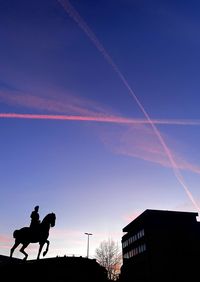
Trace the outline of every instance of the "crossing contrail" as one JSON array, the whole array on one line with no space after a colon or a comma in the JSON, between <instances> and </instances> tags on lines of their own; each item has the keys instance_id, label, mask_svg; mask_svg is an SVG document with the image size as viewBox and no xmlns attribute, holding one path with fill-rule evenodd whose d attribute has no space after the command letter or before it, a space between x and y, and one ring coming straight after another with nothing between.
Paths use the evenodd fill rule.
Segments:
<instances>
[{"instance_id":1,"label":"crossing contrail","mask_svg":"<svg viewBox=\"0 0 200 282\"><path fill-rule=\"evenodd\" d=\"M103 56L105 59L113 69L120 79L128 91L128 92L133 98L144 115L158 139L164 150L170 162L175 176L183 188L196 209L200 212L200 208L186 184L173 156L170 150L158 129L151 119L148 113L134 92L126 79L118 67L114 62L111 57L106 50L94 33L71 4L68 0L57 0L62 6L68 14L78 25L88 37L97 49Z\"/></svg>"}]
</instances>

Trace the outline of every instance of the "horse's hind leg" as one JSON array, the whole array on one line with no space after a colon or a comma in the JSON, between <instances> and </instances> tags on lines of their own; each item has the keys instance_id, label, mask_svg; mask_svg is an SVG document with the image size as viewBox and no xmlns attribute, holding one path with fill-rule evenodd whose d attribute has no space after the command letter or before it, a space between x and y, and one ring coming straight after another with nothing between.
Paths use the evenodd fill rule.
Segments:
<instances>
[{"instance_id":1,"label":"horse's hind leg","mask_svg":"<svg viewBox=\"0 0 200 282\"><path fill-rule=\"evenodd\" d=\"M10 257L12 257L14 250L17 248L20 243L21 242L15 241L14 245L13 246L10 251Z\"/></svg>"},{"instance_id":2,"label":"horse's hind leg","mask_svg":"<svg viewBox=\"0 0 200 282\"><path fill-rule=\"evenodd\" d=\"M26 260L28 256L28 255L24 250L29 244L30 243L25 243L24 245L23 243L22 249L21 247L20 252L22 252L25 256L23 260Z\"/></svg>"}]
</instances>

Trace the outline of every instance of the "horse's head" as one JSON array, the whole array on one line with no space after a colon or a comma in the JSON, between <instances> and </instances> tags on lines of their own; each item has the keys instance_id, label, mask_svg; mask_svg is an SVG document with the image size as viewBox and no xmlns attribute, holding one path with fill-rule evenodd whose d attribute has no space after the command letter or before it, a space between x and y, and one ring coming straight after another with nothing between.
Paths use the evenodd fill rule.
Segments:
<instances>
[{"instance_id":1,"label":"horse's head","mask_svg":"<svg viewBox=\"0 0 200 282\"><path fill-rule=\"evenodd\" d=\"M51 227L54 227L55 226L56 216L54 213L51 213L50 216L50 223Z\"/></svg>"},{"instance_id":2,"label":"horse's head","mask_svg":"<svg viewBox=\"0 0 200 282\"><path fill-rule=\"evenodd\" d=\"M51 214L46 215L42 222L43 225L48 224L50 224L51 227L54 227L55 226L56 216L54 213L49 213Z\"/></svg>"}]
</instances>

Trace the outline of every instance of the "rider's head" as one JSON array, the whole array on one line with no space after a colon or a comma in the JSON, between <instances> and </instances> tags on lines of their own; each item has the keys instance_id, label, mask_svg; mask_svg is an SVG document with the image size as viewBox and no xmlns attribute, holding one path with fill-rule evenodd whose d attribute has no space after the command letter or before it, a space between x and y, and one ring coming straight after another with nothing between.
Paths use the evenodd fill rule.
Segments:
<instances>
[{"instance_id":1,"label":"rider's head","mask_svg":"<svg viewBox=\"0 0 200 282\"><path fill-rule=\"evenodd\" d=\"M39 206L35 206L34 210L35 208L35 211L37 211L39 210Z\"/></svg>"}]
</instances>

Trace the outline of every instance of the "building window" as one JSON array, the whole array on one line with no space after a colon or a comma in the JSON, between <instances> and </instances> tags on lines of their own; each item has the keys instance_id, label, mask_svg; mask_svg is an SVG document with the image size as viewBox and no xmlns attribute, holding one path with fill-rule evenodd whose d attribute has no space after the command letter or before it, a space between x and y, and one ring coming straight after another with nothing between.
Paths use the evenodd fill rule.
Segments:
<instances>
[{"instance_id":1,"label":"building window","mask_svg":"<svg viewBox=\"0 0 200 282\"><path fill-rule=\"evenodd\" d=\"M123 258L128 259L132 257L137 256L137 255L146 251L146 244L144 244L146 243L142 244L137 247L136 247L133 249L129 251L123 255Z\"/></svg>"},{"instance_id":2,"label":"building window","mask_svg":"<svg viewBox=\"0 0 200 282\"><path fill-rule=\"evenodd\" d=\"M143 228L142 230L141 230L135 234L130 237L122 243L122 247L124 248L130 245L137 240L141 238L145 235L144 230Z\"/></svg>"}]
</instances>

